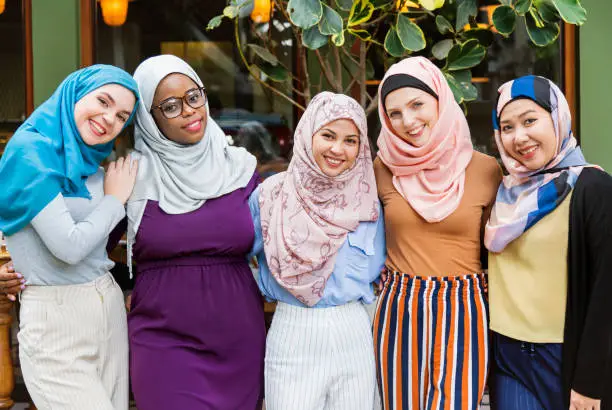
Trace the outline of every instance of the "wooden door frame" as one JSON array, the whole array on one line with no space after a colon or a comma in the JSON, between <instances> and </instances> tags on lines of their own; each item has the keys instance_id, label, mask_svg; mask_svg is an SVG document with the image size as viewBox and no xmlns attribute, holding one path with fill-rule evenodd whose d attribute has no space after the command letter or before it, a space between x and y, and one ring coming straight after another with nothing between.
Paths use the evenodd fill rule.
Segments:
<instances>
[{"instance_id":1,"label":"wooden door frame","mask_svg":"<svg viewBox=\"0 0 612 410\"><path fill-rule=\"evenodd\" d=\"M95 0L80 0L79 15L80 13L80 68L94 64L94 44L95 26L94 24Z\"/></svg>"},{"instance_id":2,"label":"wooden door frame","mask_svg":"<svg viewBox=\"0 0 612 410\"><path fill-rule=\"evenodd\" d=\"M575 25L564 23L563 34L561 41L563 54L562 55L562 68L563 90L569 106L572 117L573 132L580 143L580 138L576 131L579 129L579 89L578 78L579 74L578 45L578 29Z\"/></svg>"},{"instance_id":3,"label":"wooden door frame","mask_svg":"<svg viewBox=\"0 0 612 410\"><path fill-rule=\"evenodd\" d=\"M33 72L33 53L32 30L32 0L23 0L22 7L22 16L24 24L24 55L26 99L26 116L28 116L34 111L34 95Z\"/></svg>"}]
</instances>

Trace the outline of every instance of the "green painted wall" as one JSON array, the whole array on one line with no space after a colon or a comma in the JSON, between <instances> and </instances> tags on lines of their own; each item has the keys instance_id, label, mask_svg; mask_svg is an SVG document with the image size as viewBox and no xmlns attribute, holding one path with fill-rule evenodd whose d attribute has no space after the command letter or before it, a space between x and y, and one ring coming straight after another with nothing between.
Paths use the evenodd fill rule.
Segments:
<instances>
[{"instance_id":1,"label":"green painted wall","mask_svg":"<svg viewBox=\"0 0 612 410\"><path fill-rule=\"evenodd\" d=\"M580 105L580 130L581 144L588 161L600 165L610 173L612 170L612 136L609 131L609 124L612 106L609 102L609 98L612 94L612 78L610 74L612 70L612 0L581 0L587 11L587 21L579 30L579 39L580 81L579 85Z\"/></svg>"},{"instance_id":2,"label":"green painted wall","mask_svg":"<svg viewBox=\"0 0 612 410\"><path fill-rule=\"evenodd\" d=\"M79 0L32 0L32 30L33 52L33 71L34 103L36 107L48 98L67 75L78 68L79 64Z\"/></svg>"}]
</instances>

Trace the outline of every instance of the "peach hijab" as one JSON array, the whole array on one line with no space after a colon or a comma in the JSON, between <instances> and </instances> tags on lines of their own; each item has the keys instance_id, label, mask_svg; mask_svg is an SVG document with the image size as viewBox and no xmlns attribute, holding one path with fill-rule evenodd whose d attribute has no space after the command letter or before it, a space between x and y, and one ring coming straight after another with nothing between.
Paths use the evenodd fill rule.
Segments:
<instances>
[{"instance_id":1,"label":"peach hijab","mask_svg":"<svg viewBox=\"0 0 612 410\"><path fill-rule=\"evenodd\" d=\"M473 147L467 121L460 107L455 100L452 92L442 72L425 57L410 57L391 66L380 84L378 108L382 128L377 142L379 149L378 155L383 163L387 166L393 175L393 184L396 189L415 211L428 222L440 222L456 210L463 196L465 180L465 170L472 157ZM381 90L386 79L394 74L406 74L418 79L430 87L438 95L438 121L431 130L431 139L421 147L415 147L396 134L385 111L381 95Z\"/></svg>"}]
</instances>

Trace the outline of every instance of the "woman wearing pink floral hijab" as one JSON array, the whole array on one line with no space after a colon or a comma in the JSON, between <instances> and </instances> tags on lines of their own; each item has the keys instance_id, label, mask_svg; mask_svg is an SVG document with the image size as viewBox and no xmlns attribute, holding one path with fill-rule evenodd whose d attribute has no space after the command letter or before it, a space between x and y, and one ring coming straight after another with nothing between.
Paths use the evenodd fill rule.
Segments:
<instances>
[{"instance_id":1,"label":"woman wearing pink floral hijab","mask_svg":"<svg viewBox=\"0 0 612 410\"><path fill-rule=\"evenodd\" d=\"M385 409L437 409L476 410L483 395L488 365L486 281L481 256L483 231L501 179L501 171L494 158L474 151L466 118L456 102L443 74L432 62L420 56L400 61L388 70L379 88L379 113L382 129L378 140L379 152L374 165L379 195L384 211L387 244L386 277L374 320L374 339L382 402Z\"/></svg>"},{"instance_id":2,"label":"woman wearing pink floral hijab","mask_svg":"<svg viewBox=\"0 0 612 410\"><path fill-rule=\"evenodd\" d=\"M258 257L260 272L258 283L261 291L270 300L278 300L278 305L267 340L265 367L265 395L267 410L373 409L376 388L374 357L369 318L362 303L373 303L374 297L372 282L377 279L385 258L384 229L369 148L365 113L356 101L347 96L325 92L314 97L303 115L295 131L293 156L287 171L269 178L251 195L250 204L255 226L255 242L253 252Z\"/></svg>"}]
</instances>

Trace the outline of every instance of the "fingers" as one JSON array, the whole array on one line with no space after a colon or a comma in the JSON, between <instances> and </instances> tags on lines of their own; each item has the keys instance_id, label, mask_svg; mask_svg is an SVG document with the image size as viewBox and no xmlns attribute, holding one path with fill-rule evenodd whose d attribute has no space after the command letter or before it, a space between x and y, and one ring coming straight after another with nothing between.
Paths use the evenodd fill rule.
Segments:
<instances>
[{"instance_id":1,"label":"fingers","mask_svg":"<svg viewBox=\"0 0 612 410\"><path fill-rule=\"evenodd\" d=\"M15 294L7 294L6 296L10 301L15 302L16 300L16 298Z\"/></svg>"},{"instance_id":2,"label":"fingers","mask_svg":"<svg viewBox=\"0 0 612 410\"><path fill-rule=\"evenodd\" d=\"M0 266L0 275L4 274L8 272L14 272L14 268L13 263L14 262L10 261Z\"/></svg>"},{"instance_id":3,"label":"fingers","mask_svg":"<svg viewBox=\"0 0 612 410\"><path fill-rule=\"evenodd\" d=\"M25 284L25 280L23 279L19 279L15 278L17 279L6 280L2 280L0 283L0 292L7 293L14 293L10 291L20 290L21 286Z\"/></svg>"},{"instance_id":4,"label":"fingers","mask_svg":"<svg viewBox=\"0 0 612 410\"><path fill-rule=\"evenodd\" d=\"M9 269L11 270L7 270L0 272L0 290L5 282L17 279L23 279L23 276L19 273L15 272L13 268Z\"/></svg>"},{"instance_id":5,"label":"fingers","mask_svg":"<svg viewBox=\"0 0 612 410\"><path fill-rule=\"evenodd\" d=\"M131 167L130 171L132 175L136 176L137 175L138 167L138 159L137 161L136 159L131 161Z\"/></svg>"}]
</instances>

